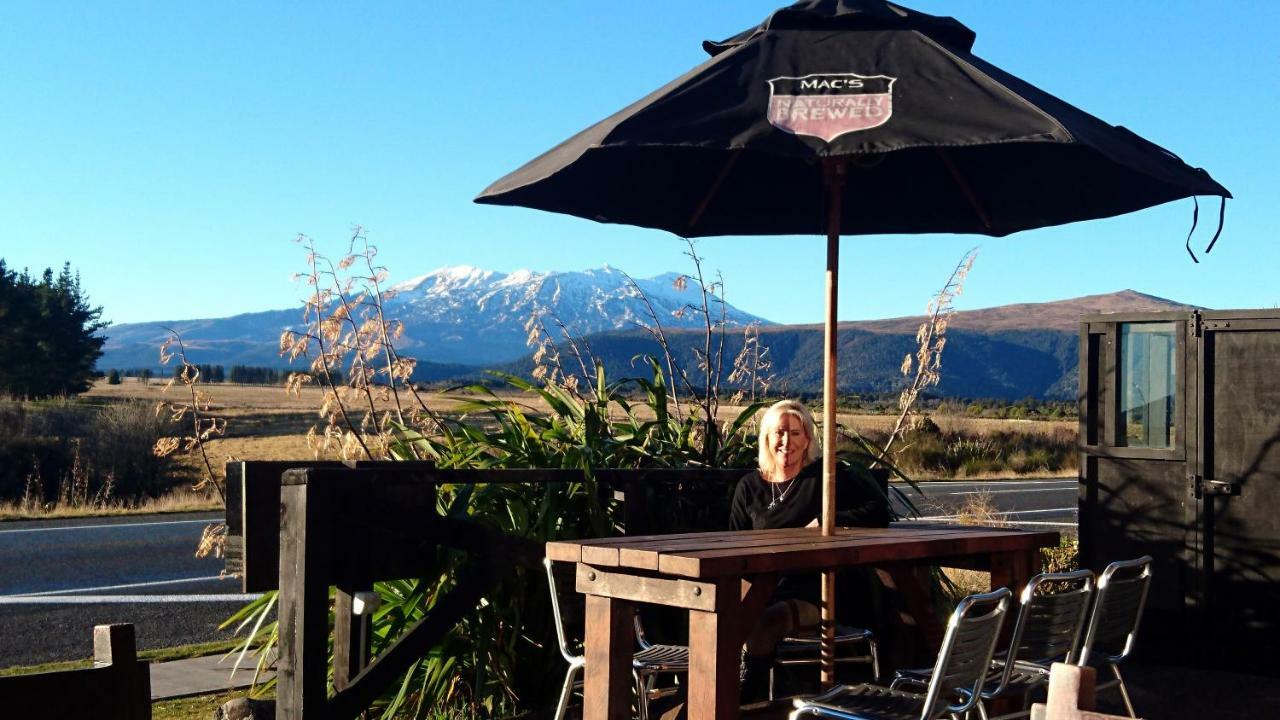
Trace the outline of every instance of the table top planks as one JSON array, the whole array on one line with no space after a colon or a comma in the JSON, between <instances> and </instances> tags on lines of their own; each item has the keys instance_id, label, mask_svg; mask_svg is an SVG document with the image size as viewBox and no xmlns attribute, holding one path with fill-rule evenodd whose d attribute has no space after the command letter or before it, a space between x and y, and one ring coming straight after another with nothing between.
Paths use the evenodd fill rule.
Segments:
<instances>
[{"instance_id":1,"label":"table top planks","mask_svg":"<svg viewBox=\"0 0 1280 720\"><path fill-rule=\"evenodd\" d=\"M801 528L605 538L547 543L546 555L552 560L702 579L734 575L781 572L785 573L813 571L839 566L920 560L1024 550L1057 545L1059 533L924 523L896 523L887 528L837 528L835 535L823 537L818 528Z\"/></svg>"}]
</instances>

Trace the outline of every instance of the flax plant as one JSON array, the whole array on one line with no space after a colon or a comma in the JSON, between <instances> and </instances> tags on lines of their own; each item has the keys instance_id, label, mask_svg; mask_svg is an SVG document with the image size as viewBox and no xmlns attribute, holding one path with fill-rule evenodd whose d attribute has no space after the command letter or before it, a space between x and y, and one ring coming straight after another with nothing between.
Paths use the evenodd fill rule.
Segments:
<instances>
[{"instance_id":1,"label":"flax plant","mask_svg":"<svg viewBox=\"0 0 1280 720\"><path fill-rule=\"evenodd\" d=\"M289 389L314 381L326 387L322 427L313 431L317 452L335 452L341 457L429 461L439 468L563 468L583 471L581 481L543 484L463 484L438 486L436 510L440 515L476 523L534 542L612 534L620 528L619 508L611 491L597 483L596 470L616 468L749 467L756 462L753 420L770 385L768 354L755 328L748 328L748 346L733 360L733 383L742 389L745 406L723 422L718 418L725 332L722 280L707 285L698 256L689 247L696 271L680 281L699 290L697 298L681 311L702 313L704 337L693 371L681 366L666 345L661 321L646 298L663 358L640 356L641 377L609 379L587 342L546 309L537 310L526 327L535 364L531 379L491 372L510 392L501 395L482 383L445 390L458 403L455 415L434 414L410 379L414 363L395 348L403 326L386 316L385 269L375 263L376 252L357 228L349 255L332 264L303 236L309 269L303 276L312 289L302 329L287 331L280 340L284 356L309 362L308 371L290 376ZM515 566L471 613L411 667L394 689L373 707L379 717L486 717L510 715L551 704L554 690L545 681L545 669L559 663L547 590L540 567ZM471 558L445 547L428 551L422 577L374 583L383 603L373 616L372 652L381 652L452 589ZM256 648L261 669L278 637L271 617L276 595L269 592L227 621L247 634L240 660ZM672 508L708 528L725 520L708 516L698 493L727 494L732 488L701 486L675 489ZM337 368L350 380L335 383Z\"/></svg>"}]
</instances>

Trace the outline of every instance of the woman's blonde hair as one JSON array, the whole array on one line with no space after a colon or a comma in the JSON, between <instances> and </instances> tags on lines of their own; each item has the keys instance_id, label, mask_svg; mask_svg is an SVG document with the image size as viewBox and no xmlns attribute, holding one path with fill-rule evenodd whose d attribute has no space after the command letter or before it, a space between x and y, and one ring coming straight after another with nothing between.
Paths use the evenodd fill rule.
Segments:
<instances>
[{"instance_id":1,"label":"woman's blonde hair","mask_svg":"<svg viewBox=\"0 0 1280 720\"><path fill-rule=\"evenodd\" d=\"M768 437L779 427L783 415L792 415L800 420L809 441L805 465L821 457L821 447L816 432L816 425L812 414L806 406L796 400L783 400L769 407L761 418L758 439L758 465L762 477L766 479L772 478L776 466Z\"/></svg>"}]
</instances>

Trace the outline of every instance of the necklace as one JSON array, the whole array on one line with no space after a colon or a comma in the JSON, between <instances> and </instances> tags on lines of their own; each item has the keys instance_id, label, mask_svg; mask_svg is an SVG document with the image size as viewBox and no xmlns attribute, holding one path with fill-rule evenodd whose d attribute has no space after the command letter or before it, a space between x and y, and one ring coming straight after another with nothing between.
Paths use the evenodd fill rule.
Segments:
<instances>
[{"instance_id":1,"label":"necklace","mask_svg":"<svg viewBox=\"0 0 1280 720\"><path fill-rule=\"evenodd\" d=\"M796 478L785 481L785 488L779 493L776 486L784 483L779 483L769 482L771 494L771 502L767 505L766 510L771 510L785 501L789 494L791 489L794 487Z\"/></svg>"}]
</instances>

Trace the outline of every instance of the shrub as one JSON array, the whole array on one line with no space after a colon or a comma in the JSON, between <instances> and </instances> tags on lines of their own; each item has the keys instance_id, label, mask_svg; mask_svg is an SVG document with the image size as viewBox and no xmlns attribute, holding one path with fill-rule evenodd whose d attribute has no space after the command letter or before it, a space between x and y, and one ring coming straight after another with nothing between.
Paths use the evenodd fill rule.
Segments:
<instances>
[{"instance_id":1,"label":"shrub","mask_svg":"<svg viewBox=\"0 0 1280 720\"><path fill-rule=\"evenodd\" d=\"M1052 432L1030 432L1002 431L987 433L972 431L942 432L934 421L922 421L904 436L903 442L892 454L894 465L908 475L947 478L1004 473L1063 472L1073 470L1077 461L1075 432L1070 429L1056 429ZM866 432L868 442L880 446L884 433Z\"/></svg>"},{"instance_id":2,"label":"shrub","mask_svg":"<svg viewBox=\"0 0 1280 720\"><path fill-rule=\"evenodd\" d=\"M166 417L158 417L151 404L140 401L111 403L92 415L87 428L86 447L100 477L114 477L115 493L129 498L154 497L173 484L168 472L173 464L165 458L157 457L151 451L157 439L168 434L170 423Z\"/></svg>"},{"instance_id":3,"label":"shrub","mask_svg":"<svg viewBox=\"0 0 1280 720\"><path fill-rule=\"evenodd\" d=\"M99 407L63 400L36 403L0 402L0 500L12 501L26 496L35 503L31 488L40 488L38 503L61 502L78 505L111 497L133 500L158 494L180 480L172 476L173 463L152 455L152 446L165 432L167 419L157 417L149 404L142 402L112 403Z\"/></svg>"}]
</instances>

